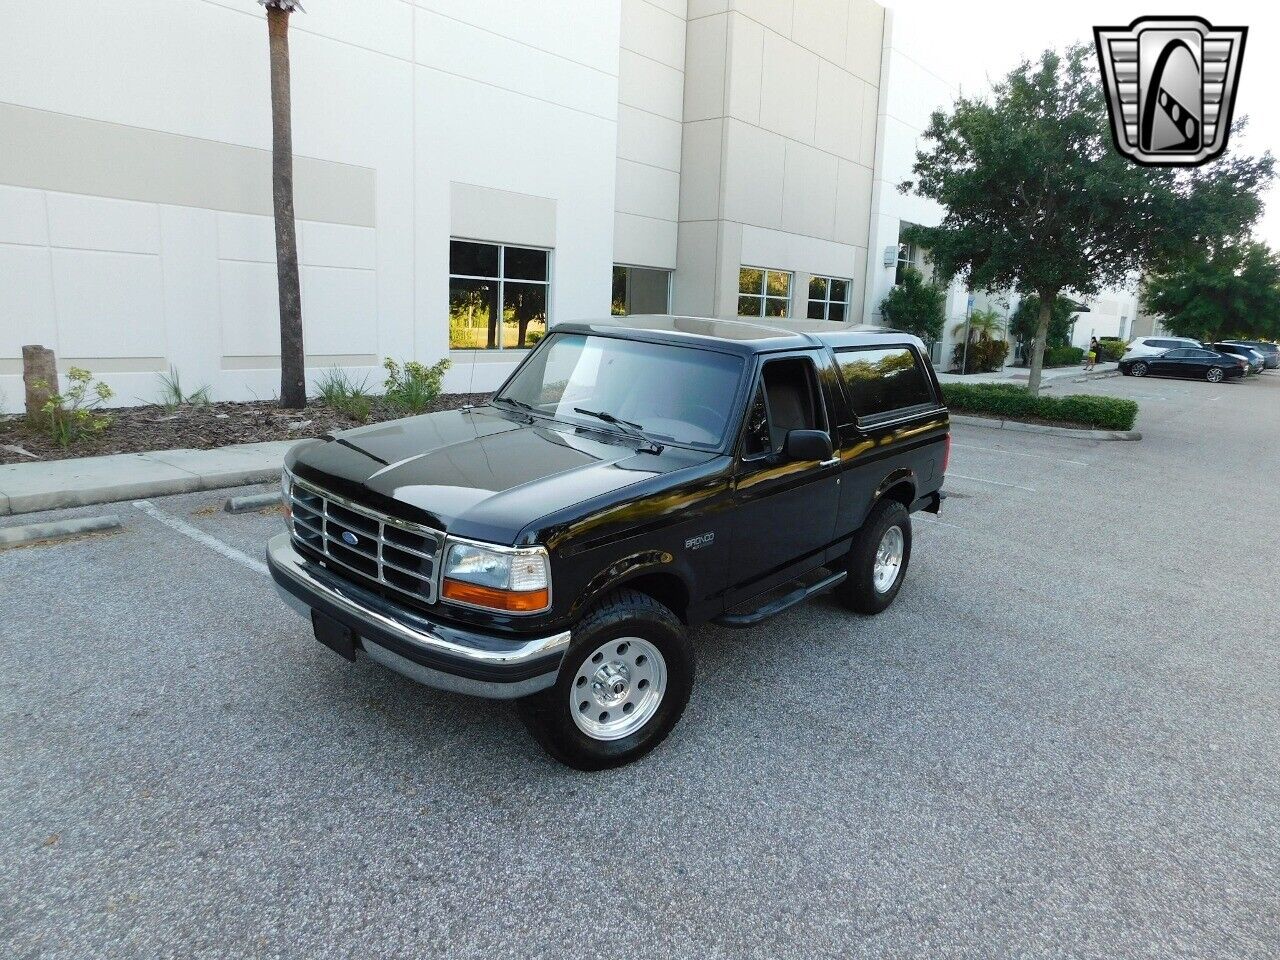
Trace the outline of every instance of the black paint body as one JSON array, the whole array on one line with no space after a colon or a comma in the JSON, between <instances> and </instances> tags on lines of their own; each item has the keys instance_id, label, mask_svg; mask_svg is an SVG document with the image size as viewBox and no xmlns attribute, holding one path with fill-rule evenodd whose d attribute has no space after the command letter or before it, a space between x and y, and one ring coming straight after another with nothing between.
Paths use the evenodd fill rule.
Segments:
<instances>
[{"instance_id":1,"label":"black paint body","mask_svg":"<svg viewBox=\"0 0 1280 960\"><path fill-rule=\"evenodd\" d=\"M586 606L624 583L657 596L690 625L706 621L842 556L873 505L883 496L900 500L909 509L939 509L949 420L936 379L919 339L903 334L815 322L775 328L749 323L670 317L630 317L612 321L558 325L555 331L627 338L737 354L745 360L725 445L714 452L666 444L658 454L607 426L587 428L496 406L437 413L350 430L294 447L285 463L297 476L378 511L466 538L508 545L544 545L551 558L552 606L545 613L523 616L493 613L439 602L423 608L433 621L499 634L532 635L571 628ZM818 372L836 462L790 460L779 454L748 460L740 456L745 411L765 361L782 356L812 357ZM854 418L833 349L907 344L921 357L934 402L863 423Z\"/></svg>"}]
</instances>

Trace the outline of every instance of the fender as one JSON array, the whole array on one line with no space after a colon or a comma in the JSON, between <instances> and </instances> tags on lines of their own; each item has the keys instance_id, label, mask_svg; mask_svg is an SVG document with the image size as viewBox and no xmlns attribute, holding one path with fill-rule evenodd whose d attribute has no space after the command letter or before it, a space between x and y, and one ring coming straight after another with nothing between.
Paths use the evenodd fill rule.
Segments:
<instances>
[{"instance_id":1,"label":"fender","mask_svg":"<svg viewBox=\"0 0 1280 960\"><path fill-rule=\"evenodd\" d=\"M602 596L613 590L651 574L657 574L677 580L684 590L686 600L692 603L696 595L693 587L694 577L687 561L663 550L654 549L641 551L619 558L595 575L582 590L570 609L570 616L576 616Z\"/></svg>"},{"instance_id":2,"label":"fender","mask_svg":"<svg viewBox=\"0 0 1280 960\"><path fill-rule=\"evenodd\" d=\"M918 486L914 471L909 468L901 467L890 472L876 490L872 498L871 508L893 487L905 482L911 487L911 496L906 505L909 509L911 500L914 500Z\"/></svg>"}]
</instances>

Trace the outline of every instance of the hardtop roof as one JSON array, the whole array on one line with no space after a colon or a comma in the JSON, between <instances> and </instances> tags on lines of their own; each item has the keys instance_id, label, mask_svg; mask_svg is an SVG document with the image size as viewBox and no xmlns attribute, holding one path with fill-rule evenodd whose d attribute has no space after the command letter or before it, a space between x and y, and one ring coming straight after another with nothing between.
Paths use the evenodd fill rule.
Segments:
<instances>
[{"instance_id":1,"label":"hardtop roof","mask_svg":"<svg viewBox=\"0 0 1280 960\"><path fill-rule=\"evenodd\" d=\"M760 321L725 319L665 314L647 314L557 323L552 331L625 337L639 340L705 348L745 355L785 350L810 349L825 345L833 348L898 343L911 343L922 349L923 343L913 335L888 328L814 320L792 320L771 317Z\"/></svg>"}]
</instances>

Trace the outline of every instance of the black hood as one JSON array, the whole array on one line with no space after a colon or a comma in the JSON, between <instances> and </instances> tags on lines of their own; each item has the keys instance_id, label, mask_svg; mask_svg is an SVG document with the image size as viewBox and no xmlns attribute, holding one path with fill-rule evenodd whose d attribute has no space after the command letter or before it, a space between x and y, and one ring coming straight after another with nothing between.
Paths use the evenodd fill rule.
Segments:
<instances>
[{"instance_id":1,"label":"black hood","mask_svg":"<svg viewBox=\"0 0 1280 960\"><path fill-rule=\"evenodd\" d=\"M462 536L493 542L514 543L520 532L540 518L574 504L607 497L643 479L704 462L716 454L666 446L660 454L637 452L636 441L590 429L539 419L533 420L485 407L462 411L449 411L353 429L296 447L288 462L297 475L370 506Z\"/></svg>"}]
</instances>

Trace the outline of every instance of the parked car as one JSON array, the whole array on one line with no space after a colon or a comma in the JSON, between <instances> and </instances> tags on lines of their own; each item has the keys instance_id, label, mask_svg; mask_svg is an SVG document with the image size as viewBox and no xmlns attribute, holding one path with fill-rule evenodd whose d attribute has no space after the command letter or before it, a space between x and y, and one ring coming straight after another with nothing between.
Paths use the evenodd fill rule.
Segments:
<instances>
[{"instance_id":1,"label":"parked car","mask_svg":"<svg viewBox=\"0 0 1280 960\"><path fill-rule=\"evenodd\" d=\"M1139 337L1129 342L1120 360L1146 356L1155 356L1169 349L1192 348L1201 348L1203 344L1191 338L1171 337Z\"/></svg>"},{"instance_id":2,"label":"parked car","mask_svg":"<svg viewBox=\"0 0 1280 960\"><path fill-rule=\"evenodd\" d=\"M1138 377L1150 375L1203 379L1216 383L1224 380L1244 377L1249 366L1244 358L1229 354L1203 349L1187 348L1164 351L1159 354L1122 359L1118 365L1121 373Z\"/></svg>"},{"instance_id":3,"label":"parked car","mask_svg":"<svg viewBox=\"0 0 1280 960\"><path fill-rule=\"evenodd\" d=\"M666 737L686 705L695 674L688 629L711 620L728 627L750 627L828 589L850 610L874 615L893 603L911 560L913 511L939 512L949 445L949 417L923 343L910 335L814 321L783 329L742 322L660 316L561 324L545 337L486 405L356 428L298 444L288 452L282 480L289 530L271 539L266 558L282 598L311 621L317 639L347 659L362 655L430 686L493 698L518 699L530 733L557 759L585 770L614 766L640 757Z\"/></svg>"},{"instance_id":4,"label":"parked car","mask_svg":"<svg viewBox=\"0 0 1280 960\"><path fill-rule=\"evenodd\" d=\"M1209 348L1225 354L1230 354L1242 358L1248 364L1248 372L1256 374L1261 373L1265 367L1265 359L1262 353L1248 346L1231 342L1220 342L1211 344Z\"/></svg>"},{"instance_id":5,"label":"parked car","mask_svg":"<svg viewBox=\"0 0 1280 960\"><path fill-rule=\"evenodd\" d=\"M1236 340L1228 340L1227 344L1247 346L1259 352L1263 357L1265 369L1273 369L1280 368L1280 346L1275 343L1264 341Z\"/></svg>"}]
</instances>

